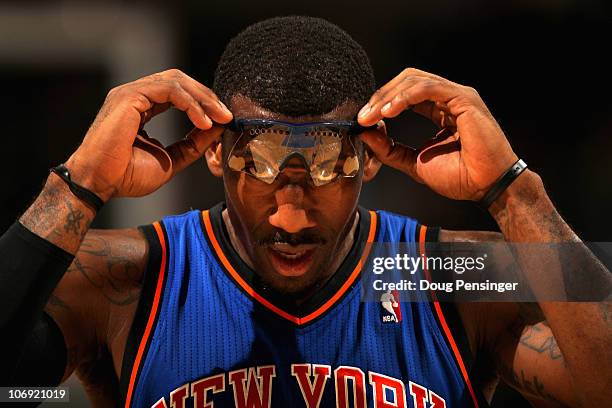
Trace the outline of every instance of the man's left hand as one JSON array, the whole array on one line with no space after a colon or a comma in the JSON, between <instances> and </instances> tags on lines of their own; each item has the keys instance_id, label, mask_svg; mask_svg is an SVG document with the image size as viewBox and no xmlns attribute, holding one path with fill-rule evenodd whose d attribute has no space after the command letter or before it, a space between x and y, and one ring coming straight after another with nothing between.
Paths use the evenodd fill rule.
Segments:
<instances>
[{"instance_id":1,"label":"man's left hand","mask_svg":"<svg viewBox=\"0 0 612 408\"><path fill-rule=\"evenodd\" d=\"M365 132L361 137L381 162L408 174L417 181L425 184L438 193L448 198L460 200L479 200L502 174L518 159L501 129L476 90L420 70L408 68L378 90L360 112L358 120L361 125L368 126L375 124L385 118L395 117L405 110L410 109L430 119L443 129L424 146L416 149L394 141L387 135L383 125L379 130Z\"/></svg>"}]
</instances>

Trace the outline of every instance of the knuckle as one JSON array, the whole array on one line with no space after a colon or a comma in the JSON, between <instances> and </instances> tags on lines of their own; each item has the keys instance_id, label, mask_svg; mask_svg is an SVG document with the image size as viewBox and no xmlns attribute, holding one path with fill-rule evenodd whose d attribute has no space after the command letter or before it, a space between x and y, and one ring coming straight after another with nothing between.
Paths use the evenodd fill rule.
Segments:
<instances>
[{"instance_id":1,"label":"knuckle","mask_svg":"<svg viewBox=\"0 0 612 408\"><path fill-rule=\"evenodd\" d=\"M143 78L140 80L138 81L143 81L148 82L146 81L159 82L164 80L164 78L163 73L155 73Z\"/></svg>"},{"instance_id":2,"label":"knuckle","mask_svg":"<svg viewBox=\"0 0 612 408\"><path fill-rule=\"evenodd\" d=\"M402 74L407 75L413 75L417 73L417 70L415 68L411 67L406 67L402 72Z\"/></svg>"},{"instance_id":3,"label":"knuckle","mask_svg":"<svg viewBox=\"0 0 612 408\"><path fill-rule=\"evenodd\" d=\"M400 103L404 103L406 100L408 96L408 94L406 90L403 90L397 94L394 98L394 102Z\"/></svg>"},{"instance_id":4,"label":"knuckle","mask_svg":"<svg viewBox=\"0 0 612 408\"><path fill-rule=\"evenodd\" d=\"M423 88L427 89L431 89L437 86L438 84L438 82L431 79L427 79L422 82L422 84Z\"/></svg>"},{"instance_id":5,"label":"knuckle","mask_svg":"<svg viewBox=\"0 0 612 408\"><path fill-rule=\"evenodd\" d=\"M137 106L141 106L144 108L149 107L150 103L149 99L144 95L140 93L135 93L132 95L130 95L128 99L130 103Z\"/></svg>"},{"instance_id":6,"label":"knuckle","mask_svg":"<svg viewBox=\"0 0 612 408\"><path fill-rule=\"evenodd\" d=\"M183 89L179 81L175 79L173 79L168 81L168 85L172 90L173 92L177 92L182 93L183 91Z\"/></svg>"},{"instance_id":7,"label":"knuckle","mask_svg":"<svg viewBox=\"0 0 612 408\"><path fill-rule=\"evenodd\" d=\"M393 90L388 90L390 91L383 92L380 97L379 100L381 103L385 103L393 99Z\"/></svg>"},{"instance_id":8,"label":"knuckle","mask_svg":"<svg viewBox=\"0 0 612 408\"><path fill-rule=\"evenodd\" d=\"M419 80L419 77L415 76L416 75L409 74L403 78L404 85L406 85L414 82Z\"/></svg>"},{"instance_id":9,"label":"knuckle","mask_svg":"<svg viewBox=\"0 0 612 408\"><path fill-rule=\"evenodd\" d=\"M111 88L108 92L106 96L106 100L108 100L114 97L119 91L121 87L122 86L118 86Z\"/></svg>"},{"instance_id":10,"label":"knuckle","mask_svg":"<svg viewBox=\"0 0 612 408\"><path fill-rule=\"evenodd\" d=\"M193 155L199 155L200 151L196 143L192 138L188 137L185 140L185 144L188 152Z\"/></svg>"},{"instance_id":11,"label":"knuckle","mask_svg":"<svg viewBox=\"0 0 612 408\"><path fill-rule=\"evenodd\" d=\"M177 79L181 78L183 75L182 71L176 68L172 68L164 72L171 78Z\"/></svg>"},{"instance_id":12,"label":"knuckle","mask_svg":"<svg viewBox=\"0 0 612 408\"><path fill-rule=\"evenodd\" d=\"M480 96L477 90L474 88L470 86L465 86L464 88L469 95L473 97L480 98Z\"/></svg>"},{"instance_id":13,"label":"knuckle","mask_svg":"<svg viewBox=\"0 0 612 408\"><path fill-rule=\"evenodd\" d=\"M218 97L211 89L204 85L201 85L201 88L205 95L213 99L214 99L218 100L219 98Z\"/></svg>"},{"instance_id":14,"label":"knuckle","mask_svg":"<svg viewBox=\"0 0 612 408\"><path fill-rule=\"evenodd\" d=\"M202 106L199 102L194 99L193 99L190 104L191 108L195 110L196 111L200 112L203 114L205 113Z\"/></svg>"},{"instance_id":15,"label":"knuckle","mask_svg":"<svg viewBox=\"0 0 612 408\"><path fill-rule=\"evenodd\" d=\"M379 99L383 94L383 90L380 88L377 88L373 94L372 98L375 99Z\"/></svg>"}]
</instances>

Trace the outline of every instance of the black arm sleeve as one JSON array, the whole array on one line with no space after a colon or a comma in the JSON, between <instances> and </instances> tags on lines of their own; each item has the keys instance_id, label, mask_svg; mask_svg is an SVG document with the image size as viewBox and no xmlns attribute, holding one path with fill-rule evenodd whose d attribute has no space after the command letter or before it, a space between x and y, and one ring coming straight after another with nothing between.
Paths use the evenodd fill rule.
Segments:
<instances>
[{"instance_id":1,"label":"black arm sleeve","mask_svg":"<svg viewBox=\"0 0 612 408\"><path fill-rule=\"evenodd\" d=\"M67 357L67 352L65 342L61 330L52 318L47 314L43 312L41 316L37 321L22 351L20 360L14 370L11 382L16 385L23 386L55 386L59 384L63 376L66 367Z\"/></svg>"},{"instance_id":2,"label":"black arm sleeve","mask_svg":"<svg viewBox=\"0 0 612 408\"><path fill-rule=\"evenodd\" d=\"M16 380L28 382L26 377L42 385L41 381L50 381L58 377L56 373L65 369L66 351L62 335L57 326L50 317L42 312L52 292L71 263L74 256L33 233L16 221L0 239L0 386L19 385ZM54 364L60 364L50 369L48 374L42 373L42 378L37 374L30 377L24 369L32 359L36 363L35 367L42 368L40 364L57 360ZM53 357L48 353L55 353Z\"/></svg>"}]
</instances>

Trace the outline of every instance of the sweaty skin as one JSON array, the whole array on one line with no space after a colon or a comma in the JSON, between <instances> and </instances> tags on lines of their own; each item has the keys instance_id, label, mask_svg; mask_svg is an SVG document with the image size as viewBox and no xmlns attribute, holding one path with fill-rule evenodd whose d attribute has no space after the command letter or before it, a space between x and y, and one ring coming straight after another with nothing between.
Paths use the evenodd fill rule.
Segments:
<instances>
[{"instance_id":1,"label":"sweaty skin","mask_svg":"<svg viewBox=\"0 0 612 408\"><path fill-rule=\"evenodd\" d=\"M295 233L306 228L313 227L317 224L308 218L308 214L303 207L304 190L300 186L293 184L289 184L274 193L278 208L269 218L269 221L272 226L282 229L290 233Z\"/></svg>"}]
</instances>

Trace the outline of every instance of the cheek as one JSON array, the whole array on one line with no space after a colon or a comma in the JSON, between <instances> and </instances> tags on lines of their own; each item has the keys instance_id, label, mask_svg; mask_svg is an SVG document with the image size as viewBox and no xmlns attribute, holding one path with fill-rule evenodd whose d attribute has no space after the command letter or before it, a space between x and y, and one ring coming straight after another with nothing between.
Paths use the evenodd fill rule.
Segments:
<instances>
[{"instance_id":1,"label":"cheek","mask_svg":"<svg viewBox=\"0 0 612 408\"><path fill-rule=\"evenodd\" d=\"M252 236L256 230L267 224L267 220L275 205L274 188L243 173L233 172L229 172L224 175L224 180L226 200L226 205L232 208L232 212L239 217L237 228L244 234L248 235L248 241L253 242L257 237Z\"/></svg>"},{"instance_id":2,"label":"cheek","mask_svg":"<svg viewBox=\"0 0 612 408\"><path fill-rule=\"evenodd\" d=\"M243 173L229 171L224 174L224 182L226 194L228 199L238 203L244 207L252 207L256 202L260 208L272 204L273 205L275 188L274 185L269 185L258 180Z\"/></svg>"},{"instance_id":3,"label":"cheek","mask_svg":"<svg viewBox=\"0 0 612 408\"><path fill-rule=\"evenodd\" d=\"M358 176L353 178L343 178L335 182L325 186L314 188L309 192L312 197L317 220L319 223L332 230L335 234L339 233L348 222L357 206L359 198L361 186L361 181Z\"/></svg>"}]
</instances>

